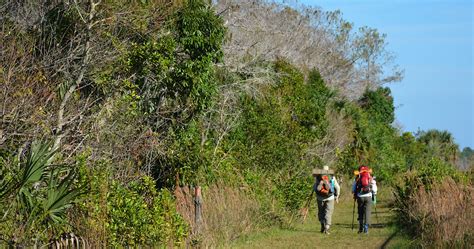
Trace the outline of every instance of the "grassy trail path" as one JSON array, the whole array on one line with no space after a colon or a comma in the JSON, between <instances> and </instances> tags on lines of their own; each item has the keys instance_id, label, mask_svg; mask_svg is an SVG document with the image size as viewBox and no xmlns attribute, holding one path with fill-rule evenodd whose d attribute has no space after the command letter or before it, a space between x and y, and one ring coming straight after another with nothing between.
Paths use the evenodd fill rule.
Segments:
<instances>
[{"instance_id":1,"label":"grassy trail path","mask_svg":"<svg viewBox=\"0 0 474 249\"><path fill-rule=\"evenodd\" d=\"M357 213L355 219L354 230L351 229L352 219L353 202L350 196L347 195L336 204L330 234L328 235L319 233L320 225L316 217L316 207L313 201L309 216L304 223L300 222L291 229L284 229L274 228L244 237L232 244L230 248L333 248L410 248L410 240L402 236L390 222L395 214L390 209L388 201L383 201L383 195L389 195L381 192L377 207L377 217L375 214L375 209L372 207L372 226L369 230L369 235L357 234Z\"/></svg>"}]
</instances>

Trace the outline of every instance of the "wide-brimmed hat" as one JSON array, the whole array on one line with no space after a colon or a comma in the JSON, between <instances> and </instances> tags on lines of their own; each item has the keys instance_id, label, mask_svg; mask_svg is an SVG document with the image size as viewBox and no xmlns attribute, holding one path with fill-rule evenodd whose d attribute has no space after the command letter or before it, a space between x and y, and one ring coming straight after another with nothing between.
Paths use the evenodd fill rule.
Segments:
<instances>
[{"instance_id":1,"label":"wide-brimmed hat","mask_svg":"<svg viewBox=\"0 0 474 249\"><path fill-rule=\"evenodd\" d=\"M330 170L328 165L325 165L321 168L323 169L317 168L313 169L312 174L313 176L324 175L332 175L334 174L334 170L331 169Z\"/></svg>"}]
</instances>

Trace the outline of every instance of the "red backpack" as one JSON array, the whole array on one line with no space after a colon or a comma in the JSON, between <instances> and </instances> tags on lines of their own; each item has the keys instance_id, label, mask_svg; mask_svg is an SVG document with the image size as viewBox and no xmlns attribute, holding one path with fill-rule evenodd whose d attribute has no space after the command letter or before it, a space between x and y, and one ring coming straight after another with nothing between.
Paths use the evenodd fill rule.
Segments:
<instances>
[{"instance_id":1,"label":"red backpack","mask_svg":"<svg viewBox=\"0 0 474 249\"><path fill-rule=\"evenodd\" d=\"M356 188L357 193L366 194L370 192L371 192L371 187L370 185L372 178L370 174L371 173L371 169L368 168L370 167L365 166L361 166L359 169L359 173L357 181Z\"/></svg>"}]
</instances>

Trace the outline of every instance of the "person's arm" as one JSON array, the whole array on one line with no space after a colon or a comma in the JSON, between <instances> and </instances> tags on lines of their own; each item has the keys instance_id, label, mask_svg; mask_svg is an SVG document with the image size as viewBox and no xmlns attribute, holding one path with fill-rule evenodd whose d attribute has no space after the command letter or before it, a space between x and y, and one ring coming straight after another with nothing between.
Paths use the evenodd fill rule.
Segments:
<instances>
[{"instance_id":1,"label":"person's arm","mask_svg":"<svg viewBox=\"0 0 474 249\"><path fill-rule=\"evenodd\" d=\"M378 190L376 182L373 178L371 182L372 196L372 201L375 206L377 202L376 194L377 196L377 190Z\"/></svg>"},{"instance_id":2,"label":"person's arm","mask_svg":"<svg viewBox=\"0 0 474 249\"><path fill-rule=\"evenodd\" d=\"M377 185L375 180L372 180L372 190L373 194L375 194L376 195L378 190Z\"/></svg>"},{"instance_id":3,"label":"person's arm","mask_svg":"<svg viewBox=\"0 0 474 249\"><path fill-rule=\"evenodd\" d=\"M335 195L336 201L338 204L338 199L341 193L340 192L340 185L339 185L337 180L334 176L334 181Z\"/></svg>"},{"instance_id":4,"label":"person's arm","mask_svg":"<svg viewBox=\"0 0 474 249\"><path fill-rule=\"evenodd\" d=\"M324 190L324 189L328 189L327 185L325 188L324 186L325 182L322 180L320 180L318 185L317 186L317 191L320 192Z\"/></svg>"},{"instance_id":5,"label":"person's arm","mask_svg":"<svg viewBox=\"0 0 474 249\"><path fill-rule=\"evenodd\" d=\"M323 188L323 185L324 181L320 180L316 180L315 184L313 185L313 189L316 193L320 192Z\"/></svg>"},{"instance_id":6,"label":"person's arm","mask_svg":"<svg viewBox=\"0 0 474 249\"><path fill-rule=\"evenodd\" d=\"M352 186L352 191L353 197L355 200L357 196L356 189L356 182L358 181L354 180Z\"/></svg>"}]
</instances>

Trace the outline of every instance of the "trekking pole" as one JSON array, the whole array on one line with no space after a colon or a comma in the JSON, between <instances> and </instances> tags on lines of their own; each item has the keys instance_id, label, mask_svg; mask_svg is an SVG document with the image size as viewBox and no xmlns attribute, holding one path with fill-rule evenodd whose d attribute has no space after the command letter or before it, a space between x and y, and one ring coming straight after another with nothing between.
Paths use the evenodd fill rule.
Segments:
<instances>
[{"instance_id":1,"label":"trekking pole","mask_svg":"<svg viewBox=\"0 0 474 249\"><path fill-rule=\"evenodd\" d=\"M354 199L353 210L352 225L352 231L354 228L354 219L355 209L355 205L356 199Z\"/></svg>"},{"instance_id":2,"label":"trekking pole","mask_svg":"<svg viewBox=\"0 0 474 249\"><path fill-rule=\"evenodd\" d=\"M374 203L375 213L376 219L378 224L380 224L378 218L376 206L376 197L374 197L374 201L375 199Z\"/></svg>"},{"instance_id":3,"label":"trekking pole","mask_svg":"<svg viewBox=\"0 0 474 249\"><path fill-rule=\"evenodd\" d=\"M309 194L309 198L308 198L306 203L303 209L304 210L303 217L303 223L304 223L309 212L310 207L312 198L314 192L312 189L310 196Z\"/></svg>"},{"instance_id":4,"label":"trekking pole","mask_svg":"<svg viewBox=\"0 0 474 249\"><path fill-rule=\"evenodd\" d=\"M377 221L378 224L380 224L378 218L377 212L376 205L374 205L375 209L375 214Z\"/></svg>"}]
</instances>

